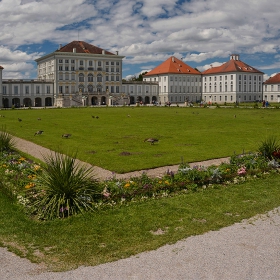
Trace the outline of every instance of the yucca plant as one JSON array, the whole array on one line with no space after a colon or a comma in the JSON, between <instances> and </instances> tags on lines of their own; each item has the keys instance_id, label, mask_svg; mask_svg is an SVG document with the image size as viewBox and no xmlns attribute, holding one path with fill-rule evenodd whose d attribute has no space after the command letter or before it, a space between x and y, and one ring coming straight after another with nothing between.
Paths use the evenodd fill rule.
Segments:
<instances>
[{"instance_id":1,"label":"yucca plant","mask_svg":"<svg viewBox=\"0 0 280 280\"><path fill-rule=\"evenodd\" d=\"M2 126L1 130L0 131L0 152L6 151L10 151L15 149L15 142L13 136L8 133L5 126Z\"/></svg>"},{"instance_id":2,"label":"yucca plant","mask_svg":"<svg viewBox=\"0 0 280 280\"><path fill-rule=\"evenodd\" d=\"M273 160L273 153L279 150L280 148L279 141L278 141L276 136L271 136L262 141L258 149L258 153L259 152L265 157L271 160L272 158Z\"/></svg>"},{"instance_id":3,"label":"yucca plant","mask_svg":"<svg viewBox=\"0 0 280 280\"><path fill-rule=\"evenodd\" d=\"M41 167L43 170L42 174L38 179L38 185L37 190L39 199L35 200L31 207L38 217L45 219L63 218L72 215L86 211L92 210L92 204L97 194L98 183L92 172L92 168L77 163L76 158L76 153L72 156L68 156L56 153L44 157L45 165Z\"/></svg>"}]
</instances>

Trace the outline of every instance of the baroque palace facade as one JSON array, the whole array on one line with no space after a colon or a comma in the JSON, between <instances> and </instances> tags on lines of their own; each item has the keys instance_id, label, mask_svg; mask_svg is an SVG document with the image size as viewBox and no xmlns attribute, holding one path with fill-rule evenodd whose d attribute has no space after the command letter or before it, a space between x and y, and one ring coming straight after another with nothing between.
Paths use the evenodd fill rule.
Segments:
<instances>
[{"instance_id":1,"label":"baroque palace facade","mask_svg":"<svg viewBox=\"0 0 280 280\"><path fill-rule=\"evenodd\" d=\"M251 102L261 100L265 100L269 102L280 102L280 73L263 83L263 73L240 60L237 54L231 55L230 60L218 67L212 67L203 72L198 71L177 58L172 56L145 75L142 82L122 82L122 61L124 57L117 53L112 53L82 41L74 41L64 46L61 46L55 51L36 60L37 66L38 78L29 80L17 79L2 79L3 67L0 66L0 107L40 107L55 106L60 107L106 105L112 106L117 105L133 104L140 102L145 104L158 103L164 104L168 102L174 103L197 102L204 101L208 103L216 103Z\"/></svg>"}]
</instances>

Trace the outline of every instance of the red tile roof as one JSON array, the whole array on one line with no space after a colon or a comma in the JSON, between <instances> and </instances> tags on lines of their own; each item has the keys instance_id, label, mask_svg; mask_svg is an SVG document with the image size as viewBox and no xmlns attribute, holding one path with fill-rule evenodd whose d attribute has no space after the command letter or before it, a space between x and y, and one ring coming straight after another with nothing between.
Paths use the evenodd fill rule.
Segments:
<instances>
[{"instance_id":1,"label":"red tile roof","mask_svg":"<svg viewBox=\"0 0 280 280\"><path fill-rule=\"evenodd\" d=\"M234 59L230 59L229 61L217 67L213 67L208 69L201 73L204 74L215 74L229 72L238 72L255 73L259 73L263 74L264 73L260 71L245 63L238 59L239 60Z\"/></svg>"},{"instance_id":2,"label":"red tile roof","mask_svg":"<svg viewBox=\"0 0 280 280\"><path fill-rule=\"evenodd\" d=\"M163 74L195 74L199 75L202 73L197 70L193 68L186 64L182 61L173 56L172 56L169 58L161 64L146 74L144 75L147 76Z\"/></svg>"},{"instance_id":3,"label":"red tile roof","mask_svg":"<svg viewBox=\"0 0 280 280\"><path fill-rule=\"evenodd\" d=\"M61 48L55 51L58 52L73 52L73 49L76 49L76 53L81 53L98 54L102 54L102 52L103 50L106 55L116 55L112 53L95 46L85 42L81 41L73 41L68 44L64 46L60 47Z\"/></svg>"},{"instance_id":4,"label":"red tile roof","mask_svg":"<svg viewBox=\"0 0 280 280\"><path fill-rule=\"evenodd\" d=\"M272 77L271 77L263 83L266 84L280 84L280 73L277 73L277 74Z\"/></svg>"}]
</instances>

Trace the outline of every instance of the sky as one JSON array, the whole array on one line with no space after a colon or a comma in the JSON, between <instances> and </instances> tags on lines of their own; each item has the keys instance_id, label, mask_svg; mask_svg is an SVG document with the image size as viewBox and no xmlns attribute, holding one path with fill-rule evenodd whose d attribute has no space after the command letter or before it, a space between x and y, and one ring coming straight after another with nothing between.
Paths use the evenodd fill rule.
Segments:
<instances>
[{"instance_id":1,"label":"sky","mask_svg":"<svg viewBox=\"0 0 280 280\"><path fill-rule=\"evenodd\" d=\"M280 72L280 37L279 20L280 0L182 0L178 1L172 0L38 0L0 0L0 64L3 68L3 79L33 79L37 77L37 73L35 59L57 50L60 44L65 45L75 40L84 41L112 52L118 51L119 55L126 56L123 60L123 78L129 78L151 70L173 55L192 67L202 71L212 66L218 66L230 60L230 54L239 54L242 61L265 73L265 79Z\"/></svg>"}]
</instances>

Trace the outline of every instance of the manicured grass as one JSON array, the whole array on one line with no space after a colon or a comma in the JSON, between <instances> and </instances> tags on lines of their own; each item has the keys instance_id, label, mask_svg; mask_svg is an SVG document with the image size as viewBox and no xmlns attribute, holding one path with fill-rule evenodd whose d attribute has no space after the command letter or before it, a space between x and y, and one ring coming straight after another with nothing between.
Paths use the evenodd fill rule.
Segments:
<instances>
[{"instance_id":1,"label":"manicured grass","mask_svg":"<svg viewBox=\"0 0 280 280\"><path fill-rule=\"evenodd\" d=\"M155 249L162 245L172 243L192 235L201 234L210 230L216 230L260 213L264 213L280 205L280 175L275 173L260 179L246 182L240 185L223 186L213 189L208 189L195 193L184 194L172 197L146 201L129 205L73 217L66 219L47 222L40 222L28 219L20 210L19 206L13 205L0 191L0 244L21 255L26 257L35 262L45 262L51 270L65 270L75 268L81 265L95 265L127 257L143 251ZM166 233L159 235L152 234L160 229Z\"/></svg>"},{"instance_id":2,"label":"manicured grass","mask_svg":"<svg viewBox=\"0 0 280 280\"><path fill-rule=\"evenodd\" d=\"M280 110L276 109L209 108L163 107L123 107L88 108L11 110L0 110L5 117L0 118L0 126L5 125L8 132L14 135L31 141L56 151L70 154L74 151L78 151L78 158L90 163L119 173L181 163L182 159L186 162L192 162L209 159L230 156L235 152L239 153L257 150L258 143L268 135L279 135ZM159 142L151 145L143 140L150 137L158 138ZM64 139L60 136L65 133L72 133L71 139ZM44 130L44 134L35 136L36 130ZM18 118L22 118L22 122L18 122ZM92 116L99 116L99 118L92 118Z\"/></svg>"}]
</instances>

